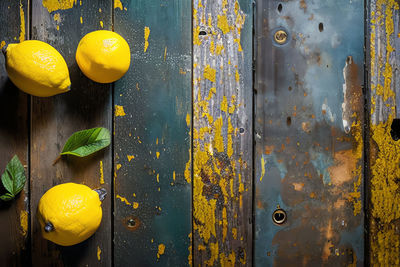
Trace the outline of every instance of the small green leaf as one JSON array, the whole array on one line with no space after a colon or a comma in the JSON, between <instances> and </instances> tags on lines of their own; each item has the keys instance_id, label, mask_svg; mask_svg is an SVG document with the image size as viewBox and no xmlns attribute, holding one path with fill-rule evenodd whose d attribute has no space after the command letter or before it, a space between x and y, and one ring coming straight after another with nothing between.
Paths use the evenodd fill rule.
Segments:
<instances>
[{"instance_id":1,"label":"small green leaf","mask_svg":"<svg viewBox=\"0 0 400 267\"><path fill-rule=\"evenodd\" d=\"M4 201L8 201L12 199L22 190L24 186L26 181L25 170L18 157L15 155L7 165L5 171L1 177L2 183L4 187L8 192L0 197Z\"/></svg>"},{"instance_id":2,"label":"small green leaf","mask_svg":"<svg viewBox=\"0 0 400 267\"><path fill-rule=\"evenodd\" d=\"M111 139L109 131L105 128L100 127L98 128L94 128L86 130L75 132L67 141L60 155L67 155L67 154L76 156L80 157L84 157L89 155L102 149L110 145Z\"/></svg>"}]
</instances>

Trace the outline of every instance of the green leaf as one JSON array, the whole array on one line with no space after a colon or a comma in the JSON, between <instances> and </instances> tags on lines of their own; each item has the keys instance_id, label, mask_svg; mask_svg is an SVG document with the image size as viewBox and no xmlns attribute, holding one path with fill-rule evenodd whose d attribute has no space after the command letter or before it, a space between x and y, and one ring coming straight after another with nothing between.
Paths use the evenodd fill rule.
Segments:
<instances>
[{"instance_id":1,"label":"green leaf","mask_svg":"<svg viewBox=\"0 0 400 267\"><path fill-rule=\"evenodd\" d=\"M15 155L7 165L5 171L1 177L2 183L4 187L8 192L0 197L3 201L8 201L12 199L22 190L24 186L26 181L25 170L18 157Z\"/></svg>"},{"instance_id":2,"label":"green leaf","mask_svg":"<svg viewBox=\"0 0 400 267\"><path fill-rule=\"evenodd\" d=\"M67 155L67 154L76 156L80 157L84 157L89 155L102 149L110 145L111 140L110 133L106 128L98 127L99 128L94 128L86 130L75 132L67 141L60 155Z\"/></svg>"}]
</instances>

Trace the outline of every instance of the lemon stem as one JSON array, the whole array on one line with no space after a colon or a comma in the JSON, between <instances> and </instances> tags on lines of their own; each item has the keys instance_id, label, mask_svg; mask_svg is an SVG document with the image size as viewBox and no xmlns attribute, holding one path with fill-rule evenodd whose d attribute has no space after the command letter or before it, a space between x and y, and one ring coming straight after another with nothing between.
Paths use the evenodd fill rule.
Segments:
<instances>
[{"instance_id":1,"label":"lemon stem","mask_svg":"<svg viewBox=\"0 0 400 267\"><path fill-rule=\"evenodd\" d=\"M54 166L61 158L61 155L59 155L54 161L52 165Z\"/></svg>"},{"instance_id":2,"label":"lemon stem","mask_svg":"<svg viewBox=\"0 0 400 267\"><path fill-rule=\"evenodd\" d=\"M45 232L48 233L53 231L54 229L54 227L51 222L47 222L45 226L44 227Z\"/></svg>"}]
</instances>

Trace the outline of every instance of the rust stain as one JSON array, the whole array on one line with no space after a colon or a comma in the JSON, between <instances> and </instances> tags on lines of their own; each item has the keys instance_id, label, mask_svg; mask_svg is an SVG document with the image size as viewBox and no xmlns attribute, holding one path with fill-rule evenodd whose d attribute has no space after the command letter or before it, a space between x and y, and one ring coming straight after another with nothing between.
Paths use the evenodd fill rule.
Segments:
<instances>
[{"instance_id":1,"label":"rust stain","mask_svg":"<svg viewBox=\"0 0 400 267\"><path fill-rule=\"evenodd\" d=\"M356 168L356 166L358 159L354 157L352 150L347 150L343 151L339 151L334 153L334 160L336 164L335 165L328 168L328 170L330 174L331 179L331 183L336 186L339 186L346 182L351 181L353 178L353 172Z\"/></svg>"}]
</instances>

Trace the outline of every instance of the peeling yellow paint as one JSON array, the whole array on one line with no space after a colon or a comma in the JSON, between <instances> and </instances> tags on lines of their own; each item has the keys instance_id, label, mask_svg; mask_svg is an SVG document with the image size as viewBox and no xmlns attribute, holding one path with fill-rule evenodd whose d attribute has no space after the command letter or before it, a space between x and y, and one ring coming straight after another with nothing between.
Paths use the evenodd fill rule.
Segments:
<instances>
[{"instance_id":1,"label":"peeling yellow paint","mask_svg":"<svg viewBox=\"0 0 400 267\"><path fill-rule=\"evenodd\" d=\"M176 179L176 174L174 170L173 172L173 181L177 180Z\"/></svg>"},{"instance_id":2,"label":"peeling yellow paint","mask_svg":"<svg viewBox=\"0 0 400 267\"><path fill-rule=\"evenodd\" d=\"M188 265L191 267L192 267L193 264L192 263L193 256L192 253L192 233L189 233L188 238L189 236L189 244L190 244L188 248L189 253L188 258Z\"/></svg>"},{"instance_id":3,"label":"peeling yellow paint","mask_svg":"<svg viewBox=\"0 0 400 267\"><path fill-rule=\"evenodd\" d=\"M240 76L238 71L236 68L235 74L235 78L236 82L239 82L240 80Z\"/></svg>"},{"instance_id":4,"label":"peeling yellow paint","mask_svg":"<svg viewBox=\"0 0 400 267\"><path fill-rule=\"evenodd\" d=\"M101 259L101 252L102 252L99 246L97 246L97 258L99 262Z\"/></svg>"},{"instance_id":5,"label":"peeling yellow paint","mask_svg":"<svg viewBox=\"0 0 400 267\"><path fill-rule=\"evenodd\" d=\"M23 210L21 210L20 213L20 222L21 232L24 237L27 235L28 227L28 215L27 211Z\"/></svg>"},{"instance_id":6,"label":"peeling yellow paint","mask_svg":"<svg viewBox=\"0 0 400 267\"><path fill-rule=\"evenodd\" d=\"M221 115L214 123L215 134L214 141L214 146L217 150L219 152L224 152L224 143L222 133L223 120Z\"/></svg>"},{"instance_id":7,"label":"peeling yellow paint","mask_svg":"<svg viewBox=\"0 0 400 267\"><path fill-rule=\"evenodd\" d=\"M100 21L99 23L101 28L105 27L104 26L103 21Z\"/></svg>"},{"instance_id":8,"label":"peeling yellow paint","mask_svg":"<svg viewBox=\"0 0 400 267\"><path fill-rule=\"evenodd\" d=\"M80 24L83 24L83 18L84 17L80 16Z\"/></svg>"},{"instance_id":9,"label":"peeling yellow paint","mask_svg":"<svg viewBox=\"0 0 400 267\"><path fill-rule=\"evenodd\" d=\"M157 172L156 179L157 183L159 183L159 174Z\"/></svg>"},{"instance_id":10,"label":"peeling yellow paint","mask_svg":"<svg viewBox=\"0 0 400 267\"><path fill-rule=\"evenodd\" d=\"M220 111L226 112L224 113L228 112L228 102L226 96L223 96L223 100L222 100L220 105L221 105L220 109L222 110Z\"/></svg>"},{"instance_id":11,"label":"peeling yellow paint","mask_svg":"<svg viewBox=\"0 0 400 267\"><path fill-rule=\"evenodd\" d=\"M43 5L48 11L50 13L57 10L64 10L72 8L75 3L75 5L77 4L77 0L43 0L42 3Z\"/></svg>"},{"instance_id":12,"label":"peeling yellow paint","mask_svg":"<svg viewBox=\"0 0 400 267\"><path fill-rule=\"evenodd\" d=\"M223 33L224 34L228 33L230 31L228 21L226 15L218 15L218 18L217 27L220 28Z\"/></svg>"},{"instance_id":13,"label":"peeling yellow paint","mask_svg":"<svg viewBox=\"0 0 400 267\"><path fill-rule=\"evenodd\" d=\"M224 51L224 46L221 44L217 44L216 49L216 55L221 55L222 51L223 49Z\"/></svg>"},{"instance_id":14,"label":"peeling yellow paint","mask_svg":"<svg viewBox=\"0 0 400 267\"><path fill-rule=\"evenodd\" d=\"M126 198L121 196L117 194L116 197L116 198L121 200L121 202L123 202L127 205L131 206L131 204Z\"/></svg>"},{"instance_id":15,"label":"peeling yellow paint","mask_svg":"<svg viewBox=\"0 0 400 267\"><path fill-rule=\"evenodd\" d=\"M22 42L25 40L25 17L22 3L21 2L20 0L20 30L19 41Z\"/></svg>"},{"instance_id":16,"label":"peeling yellow paint","mask_svg":"<svg viewBox=\"0 0 400 267\"><path fill-rule=\"evenodd\" d=\"M60 14L59 13L55 13L53 17L54 21L59 22L60 20Z\"/></svg>"},{"instance_id":17,"label":"peeling yellow paint","mask_svg":"<svg viewBox=\"0 0 400 267\"><path fill-rule=\"evenodd\" d=\"M119 105L115 105L115 115L116 117L121 116L121 117L126 115L125 110L124 112L124 107Z\"/></svg>"},{"instance_id":18,"label":"peeling yellow paint","mask_svg":"<svg viewBox=\"0 0 400 267\"><path fill-rule=\"evenodd\" d=\"M148 48L149 44L148 40L150 33L150 28L146 26L145 25L144 32L144 41L145 39L144 47L144 52L146 52Z\"/></svg>"},{"instance_id":19,"label":"peeling yellow paint","mask_svg":"<svg viewBox=\"0 0 400 267\"><path fill-rule=\"evenodd\" d=\"M120 0L114 0L114 9L119 8L121 10L123 10L123 6Z\"/></svg>"},{"instance_id":20,"label":"peeling yellow paint","mask_svg":"<svg viewBox=\"0 0 400 267\"><path fill-rule=\"evenodd\" d=\"M205 262L207 265L212 266L214 265L214 261L218 261L219 251L219 249L218 242L214 243L210 243L209 245L210 251L211 252L210 259Z\"/></svg>"},{"instance_id":21,"label":"peeling yellow paint","mask_svg":"<svg viewBox=\"0 0 400 267\"><path fill-rule=\"evenodd\" d=\"M156 153L156 157L158 160L160 156L160 152L157 151Z\"/></svg>"},{"instance_id":22,"label":"peeling yellow paint","mask_svg":"<svg viewBox=\"0 0 400 267\"><path fill-rule=\"evenodd\" d=\"M133 155L127 155L127 158L129 162L136 157Z\"/></svg>"},{"instance_id":23,"label":"peeling yellow paint","mask_svg":"<svg viewBox=\"0 0 400 267\"><path fill-rule=\"evenodd\" d=\"M163 244L159 244L158 247L157 258L159 259L161 255L163 255L165 251L165 245Z\"/></svg>"},{"instance_id":24,"label":"peeling yellow paint","mask_svg":"<svg viewBox=\"0 0 400 267\"><path fill-rule=\"evenodd\" d=\"M103 161L100 161L99 166L100 177L100 181L99 181L101 185L105 183L104 178L104 172L103 165Z\"/></svg>"},{"instance_id":25,"label":"peeling yellow paint","mask_svg":"<svg viewBox=\"0 0 400 267\"><path fill-rule=\"evenodd\" d=\"M118 170L123 166L121 164L116 164L116 170Z\"/></svg>"},{"instance_id":26,"label":"peeling yellow paint","mask_svg":"<svg viewBox=\"0 0 400 267\"><path fill-rule=\"evenodd\" d=\"M237 228L233 227L232 230L232 236L236 241L237 237Z\"/></svg>"},{"instance_id":27,"label":"peeling yellow paint","mask_svg":"<svg viewBox=\"0 0 400 267\"><path fill-rule=\"evenodd\" d=\"M190 127L191 119L191 117L189 113L187 113L186 116L186 124L189 128Z\"/></svg>"},{"instance_id":28,"label":"peeling yellow paint","mask_svg":"<svg viewBox=\"0 0 400 267\"><path fill-rule=\"evenodd\" d=\"M209 80L213 82L215 82L216 76L216 70L212 68L211 67L210 65L206 65L206 67L204 69L204 75L203 73L204 78Z\"/></svg>"},{"instance_id":29,"label":"peeling yellow paint","mask_svg":"<svg viewBox=\"0 0 400 267\"><path fill-rule=\"evenodd\" d=\"M220 254L220 266L223 267L233 267L235 266L235 262L236 256L234 251L232 251L228 256L228 257L223 253Z\"/></svg>"},{"instance_id":30,"label":"peeling yellow paint","mask_svg":"<svg viewBox=\"0 0 400 267\"><path fill-rule=\"evenodd\" d=\"M1 41L0 45L0 49L2 49L6 44L6 42L5 41Z\"/></svg>"},{"instance_id":31,"label":"peeling yellow paint","mask_svg":"<svg viewBox=\"0 0 400 267\"><path fill-rule=\"evenodd\" d=\"M137 202L133 202L133 208L136 209L139 207L139 203Z\"/></svg>"}]
</instances>

